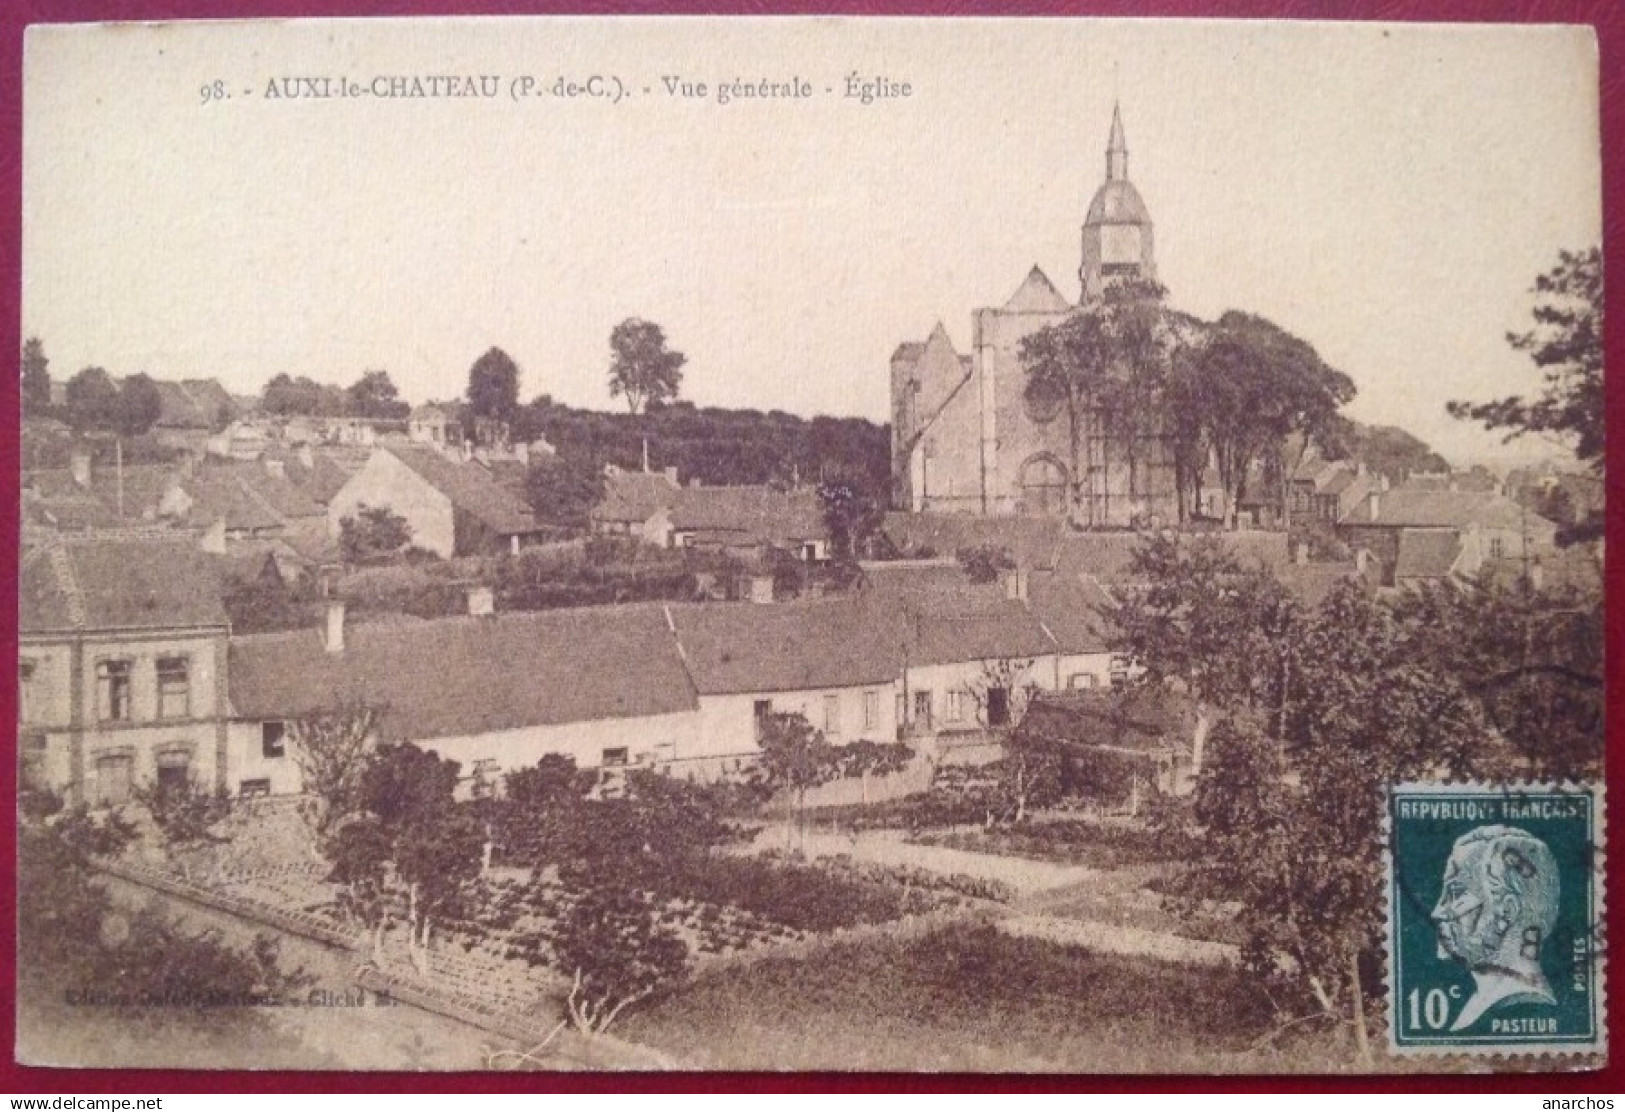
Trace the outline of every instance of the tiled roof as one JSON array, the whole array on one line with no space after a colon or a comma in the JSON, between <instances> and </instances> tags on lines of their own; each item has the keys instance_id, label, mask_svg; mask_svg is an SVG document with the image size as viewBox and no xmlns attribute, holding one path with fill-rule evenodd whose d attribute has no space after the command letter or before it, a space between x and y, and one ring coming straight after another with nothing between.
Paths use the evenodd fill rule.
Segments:
<instances>
[{"instance_id":1,"label":"tiled roof","mask_svg":"<svg viewBox=\"0 0 1625 1112\"><path fill-rule=\"evenodd\" d=\"M924 342L901 342L893 353L891 361L895 363L899 362L912 363L918 360L925 348Z\"/></svg>"},{"instance_id":2,"label":"tiled roof","mask_svg":"<svg viewBox=\"0 0 1625 1112\"><path fill-rule=\"evenodd\" d=\"M1395 489L1375 492L1350 510L1340 522L1346 525L1376 524L1380 526L1462 528L1472 525L1517 531L1526 528L1539 531L1555 529L1552 523L1525 509L1509 498L1493 492L1441 491ZM1376 513L1371 512L1373 497L1377 502Z\"/></svg>"},{"instance_id":3,"label":"tiled roof","mask_svg":"<svg viewBox=\"0 0 1625 1112\"><path fill-rule=\"evenodd\" d=\"M886 620L888 613L867 600L852 597L767 604L736 603L671 605L668 609L695 687L701 695L835 688L891 683L898 674L902 657L902 632Z\"/></svg>"},{"instance_id":4,"label":"tiled roof","mask_svg":"<svg viewBox=\"0 0 1625 1112\"><path fill-rule=\"evenodd\" d=\"M23 478L23 489L37 495L45 510L65 519L71 518L83 524L108 526L135 523L153 518L164 494L176 480L176 468L166 465L127 465L121 469L97 464L92 471L88 487L77 485L67 467L29 471ZM93 504L102 507L99 514L92 509ZM123 513L118 512L122 500Z\"/></svg>"},{"instance_id":5,"label":"tiled roof","mask_svg":"<svg viewBox=\"0 0 1625 1112\"><path fill-rule=\"evenodd\" d=\"M492 531L504 535L531 533L541 529L529 507L477 463L450 460L431 448L392 446L387 449L423 479L449 498L455 507L471 515Z\"/></svg>"},{"instance_id":6,"label":"tiled roof","mask_svg":"<svg viewBox=\"0 0 1625 1112\"><path fill-rule=\"evenodd\" d=\"M664 472L641 472L623 471L607 476L605 480L604 497L591 513L592 520L638 524L648 520L659 509L671 506L677 497L678 487Z\"/></svg>"},{"instance_id":7,"label":"tiled roof","mask_svg":"<svg viewBox=\"0 0 1625 1112\"><path fill-rule=\"evenodd\" d=\"M1030 608L1054 638L1058 652L1078 654L1108 652L1112 624L1106 615L1113 601L1100 582L1091 576L1038 573L1029 576L1028 595Z\"/></svg>"},{"instance_id":8,"label":"tiled roof","mask_svg":"<svg viewBox=\"0 0 1625 1112\"><path fill-rule=\"evenodd\" d=\"M1440 579L1448 577L1461 555L1463 544L1460 534L1453 529L1402 529L1399 534L1394 579Z\"/></svg>"},{"instance_id":9,"label":"tiled roof","mask_svg":"<svg viewBox=\"0 0 1625 1112\"><path fill-rule=\"evenodd\" d=\"M230 691L234 716L251 719L290 718L359 701L382 709L381 733L389 740L426 740L581 721L680 713L697 705L675 641L658 606L635 605L450 618L406 624L351 623L341 652L326 652L322 630L312 629L234 638L230 650Z\"/></svg>"},{"instance_id":10,"label":"tiled roof","mask_svg":"<svg viewBox=\"0 0 1625 1112\"><path fill-rule=\"evenodd\" d=\"M24 633L76 630L145 630L227 625L215 563L197 547L195 537L166 535L160 530L126 530L51 538L23 544L19 580L19 629Z\"/></svg>"},{"instance_id":11,"label":"tiled roof","mask_svg":"<svg viewBox=\"0 0 1625 1112\"><path fill-rule=\"evenodd\" d=\"M1003 307L1003 311L1013 313L1057 313L1067 311L1071 306L1041 269L1035 264L1012 296Z\"/></svg>"},{"instance_id":12,"label":"tiled roof","mask_svg":"<svg viewBox=\"0 0 1625 1112\"><path fill-rule=\"evenodd\" d=\"M223 520L228 531L261 531L281 528L287 521L267 500L261 497L249 486L239 468L231 466L204 466L180 481L181 488L193 500L185 518L195 525L207 525Z\"/></svg>"},{"instance_id":13,"label":"tiled roof","mask_svg":"<svg viewBox=\"0 0 1625 1112\"><path fill-rule=\"evenodd\" d=\"M938 556L952 558L962 549L987 547L1007 550L1016 562L1029 569L1054 568L1058 547L1066 524L1055 518L1025 517L994 517L960 514L890 512L885 517L881 529L897 548L904 553L924 548L934 551Z\"/></svg>"},{"instance_id":14,"label":"tiled roof","mask_svg":"<svg viewBox=\"0 0 1625 1112\"><path fill-rule=\"evenodd\" d=\"M970 581L964 567L952 557L923 560L871 561L860 562L864 587L869 590L884 591L968 586Z\"/></svg>"},{"instance_id":15,"label":"tiled roof","mask_svg":"<svg viewBox=\"0 0 1625 1112\"><path fill-rule=\"evenodd\" d=\"M1303 564L1289 563L1276 569L1276 574L1284 586L1294 594L1300 603L1309 608L1317 607L1338 585L1348 580L1359 578L1364 588L1369 591L1376 586L1372 575L1361 576L1355 561L1341 561L1335 562L1316 561Z\"/></svg>"},{"instance_id":16,"label":"tiled roof","mask_svg":"<svg viewBox=\"0 0 1625 1112\"><path fill-rule=\"evenodd\" d=\"M806 490L783 491L764 486L681 487L670 505L673 530L708 534L713 537L737 536L741 543L788 544L827 538L828 532L821 502L815 492Z\"/></svg>"},{"instance_id":17,"label":"tiled roof","mask_svg":"<svg viewBox=\"0 0 1625 1112\"><path fill-rule=\"evenodd\" d=\"M948 588L929 588L899 592L888 601L896 617L885 623L895 628L908 645L908 664L922 665L1043 656L1053 651L1054 644L1041 622L1025 602L1008 597L1002 583Z\"/></svg>"},{"instance_id":18,"label":"tiled roof","mask_svg":"<svg viewBox=\"0 0 1625 1112\"><path fill-rule=\"evenodd\" d=\"M1133 555L1145 539L1141 534L1125 532L1067 532L1062 535L1054 570L1065 575L1089 575L1108 585L1134 580ZM1290 561L1288 536L1285 532L1262 530L1240 530L1201 535L1216 538L1219 544L1247 568L1263 567L1276 570Z\"/></svg>"},{"instance_id":19,"label":"tiled roof","mask_svg":"<svg viewBox=\"0 0 1625 1112\"><path fill-rule=\"evenodd\" d=\"M156 381L161 403L160 415L156 423L160 427L211 430L215 428L222 410L228 413L235 412L235 405L231 396L218 381L211 379L179 381Z\"/></svg>"},{"instance_id":20,"label":"tiled roof","mask_svg":"<svg viewBox=\"0 0 1625 1112\"><path fill-rule=\"evenodd\" d=\"M1146 753L1170 749L1187 750L1191 745L1196 725L1196 713L1189 700L1166 689L1148 684L1111 690L1040 691L1033 696L1019 729L1025 734L1070 745L1132 750Z\"/></svg>"}]
</instances>

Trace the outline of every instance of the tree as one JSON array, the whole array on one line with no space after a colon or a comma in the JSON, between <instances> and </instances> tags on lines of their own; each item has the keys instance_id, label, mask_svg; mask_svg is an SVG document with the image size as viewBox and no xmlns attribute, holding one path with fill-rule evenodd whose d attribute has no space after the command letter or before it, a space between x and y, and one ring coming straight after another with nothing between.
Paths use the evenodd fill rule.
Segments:
<instances>
[{"instance_id":1,"label":"tree","mask_svg":"<svg viewBox=\"0 0 1625 1112\"><path fill-rule=\"evenodd\" d=\"M1560 436L1572 444L1577 457L1601 473L1605 446L1605 400L1603 370L1603 281L1601 248L1593 247L1580 252L1561 251L1557 266L1537 278L1532 291L1538 298L1532 313L1535 324L1528 332L1508 334L1507 341L1516 350L1527 353L1543 374L1543 391L1531 400L1517 394L1487 403L1452 401L1447 410L1455 417L1479 422L1492 430L1507 430L1506 441L1530 434ZM1601 537L1603 519L1600 511L1594 515L1590 537Z\"/></svg>"},{"instance_id":2,"label":"tree","mask_svg":"<svg viewBox=\"0 0 1625 1112\"><path fill-rule=\"evenodd\" d=\"M1409 475L1420 472L1438 473L1451 471L1450 463L1419 438L1404 430L1393 426L1365 425L1339 415L1316 439L1324 455L1331 459L1351 459L1363 462L1371 473L1385 477L1393 484L1402 483Z\"/></svg>"},{"instance_id":3,"label":"tree","mask_svg":"<svg viewBox=\"0 0 1625 1112\"><path fill-rule=\"evenodd\" d=\"M397 554L411 543L412 531L406 519L386 506L373 507L363 504L358 506L354 514L343 517L340 522L340 551L347 563L361 564L385 560Z\"/></svg>"},{"instance_id":4,"label":"tree","mask_svg":"<svg viewBox=\"0 0 1625 1112\"><path fill-rule=\"evenodd\" d=\"M389 925L393 903L388 883L393 844L390 833L378 819L368 816L349 823L338 830L329 843L328 850L332 867L327 879L340 885L336 900L340 912L367 931L371 940L371 953L374 963L382 960L385 933Z\"/></svg>"},{"instance_id":5,"label":"tree","mask_svg":"<svg viewBox=\"0 0 1625 1112\"><path fill-rule=\"evenodd\" d=\"M135 799L144 807L163 838L172 860L179 864L184 877L190 878L189 864L182 852L194 846L221 843L227 840L214 832L214 828L232 814L233 798L224 790L210 790L189 777L180 783L153 782L136 788Z\"/></svg>"},{"instance_id":6,"label":"tree","mask_svg":"<svg viewBox=\"0 0 1625 1112\"><path fill-rule=\"evenodd\" d=\"M629 317L615 326L610 335L611 361L609 375L611 397L624 397L632 415L644 411L650 403L668 401L676 397L682 380L682 368L687 360L683 353L668 349L665 335L659 324Z\"/></svg>"},{"instance_id":7,"label":"tree","mask_svg":"<svg viewBox=\"0 0 1625 1112\"><path fill-rule=\"evenodd\" d=\"M1244 567L1217 537L1162 534L1146 537L1134 551L1131 563L1133 584L1117 591L1118 602L1107 613L1114 631L1111 646L1148 683L1178 680L1200 701L1212 705L1240 707L1267 705L1286 665L1281 655L1282 639L1297 619L1297 607L1290 593L1263 567Z\"/></svg>"},{"instance_id":8,"label":"tree","mask_svg":"<svg viewBox=\"0 0 1625 1112\"><path fill-rule=\"evenodd\" d=\"M36 415L44 413L51 405L51 382L48 369L49 361L45 354L42 342L38 337L30 337L24 342L21 358L20 404L24 413Z\"/></svg>"},{"instance_id":9,"label":"tree","mask_svg":"<svg viewBox=\"0 0 1625 1112\"><path fill-rule=\"evenodd\" d=\"M17 967L19 1004L26 1007L31 1000L48 1000L57 1005L79 998L110 1002L123 1022L169 1025L177 1021L195 1030L234 1028L253 1038L267 1030L253 1009L237 1006L245 1002L290 999L311 981L303 972L280 969L275 942L262 935L243 950L225 945L214 931L194 933L150 910L135 911L114 902L93 871L94 858L119 853L137 833L115 813L101 816L78 810L21 813L17 833L16 862L18 944L28 959Z\"/></svg>"},{"instance_id":10,"label":"tree","mask_svg":"<svg viewBox=\"0 0 1625 1112\"><path fill-rule=\"evenodd\" d=\"M681 978L686 966L688 947L669 926L658 920L647 892L617 886L593 885L580 895L561 922L553 945L559 967L572 977L572 987L567 1000L568 1017L582 1034L595 1035L606 1030L623 1010L645 999L664 986Z\"/></svg>"},{"instance_id":11,"label":"tree","mask_svg":"<svg viewBox=\"0 0 1625 1112\"><path fill-rule=\"evenodd\" d=\"M1185 403L1198 408L1226 499L1227 519L1233 521L1255 462L1263 463L1284 509L1287 464L1283 455L1289 438L1299 433L1305 440L1319 435L1336 421L1338 408L1355 397L1353 380L1327 366L1309 344L1261 317L1229 310L1210 329L1197 356L1188 363L1193 381L1183 393Z\"/></svg>"},{"instance_id":12,"label":"tree","mask_svg":"<svg viewBox=\"0 0 1625 1112\"><path fill-rule=\"evenodd\" d=\"M1096 427L1132 436L1144 415L1129 409L1130 400L1148 392L1138 383L1127 385L1128 379L1148 377L1152 372L1152 318L1164 291L1154 283L1134 281L1108 287L1103 298L1087 303L1058 323L1022 339L1018 354L1026 372L1024 395L1030 409L1046 411L1065 409L1069 454L1068 510L1075 518L1080 513L1084 482L1084 441Z\"/></svg>"},{"instance_id":13,"label":"tree","mask_svg":"<svg viewBox=\"0 0 1625 1112\"><path fill-rule=\"evenodd\" d=\"M492 347L478 358L470 368L467 393L470 416L476 420L485 420L511 426L518 411L519 367L501 348Z\"/></svg>"},{"instance_id":14,"label":"tree","mask_svg":"<svg viewBox=\"0 0 1625 1112\"><path fill-rule=\"evenodd\" d=\"M303 798L301 811L311 831L318 858L324 858L327 840L347 821L364 812L363 784L381 713L379 709L354 700L329 711L313 712L287 722L285 734L293 761L300 773Z\"/></svg>"},{"instance_id":15,"label":"tree","mask_svg":"<svg viewBox=\"0 0 1625 1112\"><path fill-rule=\"evenodd\" d=\"M1005 572L1015 570L1016 564L1008 549L1001 546L982 545L957 549L955 556L972 584L988 584L997 582Z\"/></svg>"},{"instance_id":16,"label":"tree","mask_svg":"<svg viewBox=\"0 0 1625 1112\"><path fill-rule=\"evenodd\" d=\"M319 383L303 375L295 379L284 373L280 373L268 381L262 392L261 410L268 414L280 416L342 416L347 412L348 402L345 393L335 386Z\"/></svg>"},{"instance_id":17,"label":"tree","mask_svg":"<svg viewBox=\"0 0 1625 1112\"><path fill-rule=\"evenodd\" d=\"M368 370L354 383L345 390L345 402L348 415L371 419L404 419L411 411L411 406L398 398L398 391L386 370Z\"/></svg>"},{"instance_id":18,"label":"tree","mask_svg":"<svg viewBox=\"0 0 1625 1112\"><path fill-rule=\"evenodd\" d=\"M544 524L575 533L586 532L590 525L590 513L603 499L605 486L603 472L589 461L574 457L540 455L531 461L526 474L526 498L538 520Z\"/></svg>"},{"instance_id":19,"label":"tree","mask_svg":"<svg viewBox=\"0 0 1625 1112\"><path fill-rule=\"evenodd\" d=\"M124 436L138 436L147 432L158 420L162 412L162 397L154 380L144 373L137 373L126 378L120 386L114 428Z\"/></svg>"},{"instance_id":20,"label":"tree","mask_svg":"<svg viewBox=\"0 0 1625 1112\"><path fill-rule=\"evenodd\" d=\"M460 910L470 884L481 874L486 827L471 811L457 804L454 797L461 765L408 743L384 746L373 753L363 772L361 785L362 805L387 838L389 858L401 883L406 887L409 954L420 972L427 972L433 924L440 917Z\"/></svg>"},{"instance_id":21,"label":"tree","mask_svg":"<svg viewBox=\"0 0 1625 1112\"><path fill-rule=\"evenodd\" d=\"M1381 799L1385 784L1443 773L1455 776L1482 774L1494 766L1483 712L1459 673L1429 647L1414 616L1347 583L1338 587L1313 611L1304 612L1254 574L1205 545L1183 553L1169 541L1141 553L1142 566L1162 576L1118 606L1124 648L1145 670L1144 682L1179 682L1214 708L1204 764L1191 812L1169 817L1188 837L1190 864L1175 903L1187 909L1204 901L1234 901L1244 938L1242 960L1252 973L1329 1021L1350 1025L1363 1058L1369 1058L1365 1007L1378 991L1382 892Z\"/></svg>"},{"instance_id":22,"label":"tree","mask_svg":"<svg viewBox=\"0 0 1625 1112\"><path fill-rule=\"evenodd\" d=\"M845 481L822 482L817 489L825 525L830 537L833 557L839 561L855 561L867 553L873 537L878 530L884 517L884 507L858 485Z\"/></svg>"},{"instance_id":23,"label":"tree","mask_svg":"<svg viewBox=\"0 0 1625 1112\"><path fill-rule=\"evenodd\" d=\"M806 791L828 780L834 770L834 752L821 731L814 729L802 713L770 711L758 719L760 755L758 768L768 784L775 789L790 791L794 796L796 826L804 825ZM787 823L786 836L788 845L793 828Z\"/></svg>"},{"instance_id":24,"label":"tree","mask_svg":"<svg viewBox=\"0 0 1625 1112\"><path fill-rule=\"evenodd\" d=\"M92 366L85 368L69 379L64 390L69 423L81 430L114 428L118 423L120 394L118 385L104 368Z\"/></svg>"}]
</instances>

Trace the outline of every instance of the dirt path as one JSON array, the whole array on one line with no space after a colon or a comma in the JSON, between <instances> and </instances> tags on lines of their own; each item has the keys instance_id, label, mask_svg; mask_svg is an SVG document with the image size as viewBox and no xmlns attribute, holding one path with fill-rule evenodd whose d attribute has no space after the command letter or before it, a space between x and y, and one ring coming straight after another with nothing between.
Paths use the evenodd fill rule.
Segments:
<instances>
[{"instance_id":1,"label":"dirt path","mask_svg":"<svg viewBox=\"0 0 1625 1112\"><path fill-rule=\"evenodd\" d=\"M1234 945L1187 937L1170 931L1120 921L1122 906L1090 912L1088 897L1097 897L1105 904L1153 904L1145 919L1156 920L1156 897L1141 892L1136 884L1124 892L1125 879L1110 870L907 842L903 830L874 830L853 834L807 833L802 849L810 857L842 856L883 865L919 868L946 875L960 874L1003 883L1016 893L1012 903L994 912L998 929L1013 936L1042 938L1060 944L1098 951L1204 965L1232 965L1240 953ZM759 845L776 849L783 832L769 829L757 840Z\"/></svg>"}]
</instances>

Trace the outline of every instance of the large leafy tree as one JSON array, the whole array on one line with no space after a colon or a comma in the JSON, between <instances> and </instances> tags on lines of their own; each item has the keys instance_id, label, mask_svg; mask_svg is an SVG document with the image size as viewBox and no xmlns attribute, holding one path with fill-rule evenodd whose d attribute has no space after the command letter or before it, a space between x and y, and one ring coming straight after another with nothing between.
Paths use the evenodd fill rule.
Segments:
<instances>
[{"instance_id":1,"label":"large leafy tree","mask_svg":"<svg viewBox=\"0 0 1625 1112\"><path fill-rule=\"evenodd\" d=\"M806 791L832 778L835 771L834 751L821 731L815 729L802 713L770 711L758 720L760 755L757 769L772 789L788 791L795 800L795 826L801 826L804 821ZM788 845L794 827L787 823L786 836Z\"/></svg>"},{"instance_id":2,"label":"large leafy tree","mask_svg":"<svg viewBox=\"0 0 1625 1112\"><path fill-rule=\"evenodd\" d=\"M507 425L512 423L519 408L519 368L512 358L499 347L492 347L479 357L470 368L466 397L470 416L475 419L496 422Z\"/></svg>"},{"instance_id":3,"label":"large leafy tree","mask_svg":"<svg viewBox=\"0 0 1625 1112\"><path fill-rule=\"evenodd\" d=\"M326 711L313 712L287 722L286 737L291 757L300 773L302 794L301 811L311 831L317 857L323 857L328 842L344 824L364 811L363 782L381 714L381 709L355 700Z\"/></svg>"},{"instance_id":4,"label":"large leafy tree","mask_svg":"<svg viewBox=\"0 0 1625 1112\"><path fill-rule=\"evenodd\" d=\"M636 414L646 409L649 403L668 401L676 397L682 380L682 368L687 360L683 353L668 348L666 336L660 325L637 318L628 318L615 326L610 335L611 360L609 374L611 397L624 397L631 413Z\"/></svg>"},{"instance_id":5,"label":"large leafy tree","mask_svg":"<svg viewBox=\"0 0 1625 1112\"><path fill-rule=\"evenodd\" d=\"M115 421L115 429L126 436L138 436L147 432L158 420L162 412L162 397L155 381L144 373L137 373L127 377L120 386Z\"/></svg>"},{"instance_id":6,"label":"large leafy tree","mask_svg":"<svg viewBox=\"0 0 1625 1112\"><path fill-rule=\"evenodd\" d=\"M412 541L412 530L406 519L386 506L369 506L359 505L354 514L343 517L340 522L340 552L348 563L362 564L387 559L403 550Z\"/></svg>"},{"instance_id":7,"label":"large leafy tree","mask_svg":"<svg viewBox=\"0 0 1625 1112\"><path fill-rule=\"evenodd\" d=\"M279 373L267 382L262 391L261 409L264 413L281 416L341 416L346 412L348 403L344 392L335 386L319 383L306 376L291 377L285 373Z\"/></svg>"},{"instance_id":8,"label":"large leafy tree","mask_svg":"<svg viewBox=\"0 0 1625 1112\"><path fill-rule=\"evenodd\" d=\"M1532 290L1538 300L1532 312L1534 325L1528 332L1508 334L1511 347L1527 354L1543 374L1543 389L1533 398L1515 395L1484 403L1452 401L1447 408L1453 416L1480 422L1491 430L1506 430L1508 441L1524 435L1556 436L1570 442L1578 459L1601 472L1605 445L1605 400L1603 372L1603 272L1600 247L1577 252L1561 251L1556 267L1538 277ZM1602 515L1598 512L1580 539L1591 539L1602 536Z\"/></svg>"},{"instance_id":9,"label":"large leafy tree","mask_svg":"<svg viewBox=\"0 0 1625 1112\"><path fill-rule=\"evenodd\" d=\"M590 512L603 498L605 484L602 470L580 456L540 455L531 461L526 474L525 492L527 500L539 522L575 533L586 532L590 524Z\"/></svg>"},{"instance_id":10,"label":"large leafy tree","mask_svg":"<svg viewBox=\"0 0 1625 1112\"><path fill-rule=\"evenodd\" d=\"M1314 438L1333 425L1339 408L1355 396L1353 380L1326 365L1310 344L1261 317L1230 310L1208 330L1197 357L1187 363L1190 374L1180 401L1199 412L1231 516L1245 495L1254 463L1262 463L1284 503L1286 468L1284 453L1290 437Z\"/></svg>"},{"instance_id":11,"label":"large leafy tree","mask_svg":"<svg viewBox=\"0 0 1625 1112\"><path fill-rule=\"evenodd\" d=\"M360 379L345 389L345 401L349 415L373 419L398 419L406 417L410 412L410 406L399 398L398 391L386 370L367 370Z\"/></svg>"},{"instance_id":12,"label":"large leafy tree","mask_svg":"<svg viewBox=\"0 0 1625 1112\"><path fill-rule=\"evenodd\" d=\"M20 404L25 413L42 413L51 406L51 382L48 369L49 360L45 354L42 341L37 337L30 337L23 345L21 359L21 391Z\"/></svg>"},{"instance_id":13,"label":"large leafy tree","mask_svg":"<svg viewBox=\"0 0 1625 1112\"><path fill-rule=\"evenodd\" d=\"M1144 280L1110 285L1101 298L1087 303L1060 322L1023 339L1018 352L1026 373L1024 392L1029 406L1038 410L1062 409L1066 419L1070 475L1069 499L1075 516L1080 512L1084 486L1084 444L1097 427L1122 446L1132 470L1137 461L1140 439L1155 431L1175 334L1166 324L1162 286Z\"/></svg>"},{"instance_id":14,"label":"large leafy tree","mask_svg":"<svg viewBox=\"0 0 1625 1112\"><path fill-rule=\"evenodd\" d=\"M486 829L473 812L454 800L461 765L408 743L384 746L373 753L362 774L360 793L368 821L377 824L398 878L406 889L409 952L420 970L426 970L433 925L441 916L461 910L470 886L481 872ZM365 879L364 867L357 872Z\"/></svg>"},{"instance_id":15,"label":"large leafy tree","mask_svg":"<svg viewBox=\"0 0 1625 1112\"><path fill-rule=\"evenodd\" d=\"M1349 582L1335 590L1313 611L1292 614L1253 663L1254 674L1205 678L1191 672L1191 642L1159 671L1184 674L1193 687L1205 687L1217 710L1193 807L1186 817L1190 861L1177 903L1233 901L1243 936L1243 962L1262 982L1279 986L1278 1000L1297 1016L1310 1014L1351 1027L1362 1058L1369 1060L1367 1008L1379 991L1382 893L1381 800L1385 785L1444 772L1461 777L1495 769L1481 706L1449 663L1424 650L1412 618ZM1227 667L1244 671L1248 661L1234 654Z\"/></svg>"},{"instance_id":16,"label":"large leafy tree","mask_svg":"<svg viewBox=\"0 0 1625 1112\"><path fill-rule=\"evenodd\" d=\"M69 422L77 429L108 429L117 426L120 410L120 393L118 385L104 368L93 366L83 369L67 381L65 389L65 398Z\"/></svg>"}]
</instances>

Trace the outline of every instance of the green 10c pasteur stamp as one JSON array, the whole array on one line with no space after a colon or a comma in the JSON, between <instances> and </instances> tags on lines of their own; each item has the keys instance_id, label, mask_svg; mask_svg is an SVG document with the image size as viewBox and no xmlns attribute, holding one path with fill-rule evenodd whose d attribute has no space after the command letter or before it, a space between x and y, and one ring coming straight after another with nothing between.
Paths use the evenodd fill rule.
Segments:
<instances>
[{"instance_id":1,"label":"green 10c pasteur stamp","mask_svg":"<svg viewBox=\"0 0 1625 1112\"><path fill-rule=\"evenodd\" d=\"M1504 785L1407 783L1392 787L1388 800L1388 929L1390 1046L1397 1053L1498 1054L1601 1054L1606 1043L1601 926L1603 922L1602 785Z\"/></svg>"}]
</instances>

